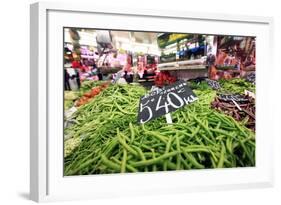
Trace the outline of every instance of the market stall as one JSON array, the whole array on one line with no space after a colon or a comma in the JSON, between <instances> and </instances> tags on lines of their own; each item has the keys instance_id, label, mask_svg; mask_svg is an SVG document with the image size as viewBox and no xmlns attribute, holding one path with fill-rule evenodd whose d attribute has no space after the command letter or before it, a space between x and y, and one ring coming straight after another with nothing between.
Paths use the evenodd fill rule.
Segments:
<instances>
[{"instance_id":1,"label":"market stall","mask_svg":"<svg viewBox=\"0 0 281 205\"><path fill-rule=\"evenodd\" d=\"M199 98L198 102L172 113L173 124L167 124L164 116L155 120L141 125L136 122L139 97L146 93L145 89L136 85L109 85L90 101L79 107L72 117L77 123L65 129L65 175L90 174L125 172L156 171L211 168L255 166L255 137L253 129L247 129L248 120L244 119L238 121L223 110L216 109L216 91L209 89L202 89L198 88L193 90Z\"/></svg>"},{"instance_id":2,"label":"market stall","mask_svg":"<svg viewBox=\"0 0 281 205\"><path fill-rule=\"evenodd\" d=\"M162 50L162 54L160 58L162 62L158 66L160 71L169 71L171 74L179 79L183 79L187 80L199 77L208 77L207 73L206 58L206 35L188 34L173 34L169 33L167 34L162 34L158 36L158 40L159 46Z\"/></svg>"},{"instance_id":3,"label":"market stall","mask_svg":"<svg viewBox=\"0 0 281 205\"><path fill-rule=\"evenodd\" d=\"M254 39L249 36L250 41L246 38L225 41L223 37L189 34L181 34L123 31L105 31L95 32L91 30L89 33L94 36L95 45L79 45L82 52L78 60L77 54L69 42L65 42L65 62L64 69L71 68L80 76L79 81L81 85L76 89L65 89L64 105L65 111L64 122L64 174L68 176L79 175L137 172L244 167L255 167L255 75L243 75L242 71L253 68L254 63ZM237 70L237 61L228 61L226 56L220 52L230 54L236 51L236 56L243 56ZM219 76L220 65L225 65L223 72L233 72L231 78ZM235 51L231 51L231 45L235 45ZM78 34L87 30L77 30ZM239 70L239 76L233 73ZM222 49L227 46L227 51ZM245 39L245 48L243 43Z\"/></svg>"},{"instance_id":4,"label":"market stall","mask_svg":"<svg viewBox=\"0 0 281 205\"><path fill-rule=\"evenodd\" d=\"M218 36L216 40L217 42L217 49L215 62L210 67L210 78L214 79L218 79L222 78L227 79L238 77L244 77L252 73L255 73L255 38L251 37L246 37L224 36Z\"/></svg>"}]
</instances>

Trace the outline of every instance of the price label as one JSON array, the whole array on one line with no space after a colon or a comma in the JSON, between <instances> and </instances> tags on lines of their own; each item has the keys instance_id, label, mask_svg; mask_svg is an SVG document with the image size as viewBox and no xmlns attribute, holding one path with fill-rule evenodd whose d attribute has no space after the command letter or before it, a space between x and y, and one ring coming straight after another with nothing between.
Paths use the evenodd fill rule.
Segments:
<instances>
[{"instance_id":1,"label":"price label","mask_svg":"<svg viewBox=\"0 0 281 205\"><path fill-rule=\"evenodd\" d=\"M214 80L206 79L207 84L211 87L216 90L220 89L221 85L220 87L220 83Z\"/></svg>"},{"instance_id":2,"label":"price label","mask_svg":"<svg viewBox=\"0 0 281 205\"><path fill-rule=\"evenodd\" d=\"M235 94L219 94L218 97L220 100L227 101L232 101L241 102L245 102L249 101L247 97L245 95Z\"/></svg>"},{"instance_id":3,"label":"price label","mask_svg":"<svg viewBox=\"0 0 281 205\"><path fill-rule=\"evenodd\" d=\"M255 84L255 80L256 78L255 73L250 73L250 74L246 76L246 81L250 82L254 84Z\"/></svg>"},{"instance_id":4,"label":"price label","mask_svg":"<svg viewBox=\"0 0 281 205\"><path fill-rule=\"evenodd\" d=\"M198 99L196 95L193 92L187 85L186 81L179 81L171 85L164 88L156 90L151 92L146 95L141 97L139 105L138 119L137 119L139 123L145 123L156 118L174 111L184 106L193 102Z\"/></svg>"}]
</instances>

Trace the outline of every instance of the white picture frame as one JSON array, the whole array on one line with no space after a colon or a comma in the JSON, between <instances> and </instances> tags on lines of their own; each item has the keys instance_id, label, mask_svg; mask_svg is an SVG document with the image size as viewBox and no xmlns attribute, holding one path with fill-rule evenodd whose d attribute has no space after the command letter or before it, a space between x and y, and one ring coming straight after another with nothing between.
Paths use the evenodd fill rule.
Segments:
<instances>
[{"instance_id":1,"label":"white picture frame","mask_svg":"<svg viewBox=\"0 0 281 205\"><path fill-rule=\"evenodd\" d=\"M272 114L265 109L270 103L268 90L270 85L266 86L263 83L263 78L270 78L271 73L265 70L271 67L273 40L273 19L269 17L246 16L206 13L148 10L118 8L97 8L94 4L56 3L39 2L31 5L30 26L30 115L31 119L30 136L30 198L36 202L60 200L84 199L157 193L169 193L195 191L250 188L255 187L268 187L273 186L273 131L269 130ZM257 36L257 116L257 134L256 167L252 168L240 168L205 170L177 171L173 172L103 175L67 177L63 177L62 166L63 155L62 148L63 139L62 108L62 72L57 74L55 72L62 64L63 26L118 29L153 31L165 31L222 34L249 35Z\"/></svg>"}]
</instances>

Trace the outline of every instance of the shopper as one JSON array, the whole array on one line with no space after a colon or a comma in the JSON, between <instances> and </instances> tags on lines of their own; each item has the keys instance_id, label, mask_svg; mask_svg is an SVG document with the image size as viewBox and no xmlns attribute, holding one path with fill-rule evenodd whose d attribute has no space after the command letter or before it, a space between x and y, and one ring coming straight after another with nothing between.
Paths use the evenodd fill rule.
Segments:
<instances>
[{"instance_id":1,"label":"shopper","mask_svg":"<svg viewBox=\"0 0 281 205\"><path fill-rule=\"evenodd\" d=\"M101 68L98 67L97 70L97 74L98 78L100 81L103 80L103 75L101 71Z\"/></svg>"},{"instance_id":2,"label":"shopper","mask_svg":"<svg viewBox=\"0 0 281 205\"><path fill-rule=\"evenodd\" d=\"M80 61L76 59L77 60L73 60L72 63L71 67L77 69L81 67L81 62Z\"/></svg>"},{"instance_id":3,"label":"shopper","mask_svg":"<svg viewBox=\"0 0 281 205\"><path fill-rule=\"evenodd\" d=\"M123 77L124 77L127 83L132 83L133 81L133 75L132 74L128 74L128 72L127 71L123 72L125 73Z\"/></svg>"},{"instance_id":4,"label":"shopper","mask_svg":"<svg viewBox=\"0 0 281 205\"><path fill-rule=\"evenodd\" d=\"M69 78L70 78L69 74L65 68L64 71L64 89L67 90L72 90L70 89Z\"/></svg>"},{"instance_id":5,"label":"shopper","mask_svg":"<svg viewBox=\"0 0 281 205\"><path fill-rule=\"evenodd\" d=\"M79 90L81 86L80 78L80 74L78 69L75 69L76 74L75 77L77 84Z\"/></svg>"}]
</instances>

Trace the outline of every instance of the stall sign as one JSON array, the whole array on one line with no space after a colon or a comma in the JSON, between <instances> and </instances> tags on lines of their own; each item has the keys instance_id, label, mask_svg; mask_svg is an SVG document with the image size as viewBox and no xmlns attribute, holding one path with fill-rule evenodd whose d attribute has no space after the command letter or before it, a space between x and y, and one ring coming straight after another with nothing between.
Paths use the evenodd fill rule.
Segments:
<instances>
[{"instance_id":1,"label":"stall sign","mask_svg":"<svg viewBox=\"0 0 281 205\"><path fill-rule=\"evenodd\" d=\"M198 99L191 89L188 87L186 82L181 80L177 82L172 85L167 86L161 89L158 89L147 94L141 97L140 99L137 122L141 123L145 123L149 121L159 117L175 111L178 109L195 101Z\"/></svg>"}]
</instances>

